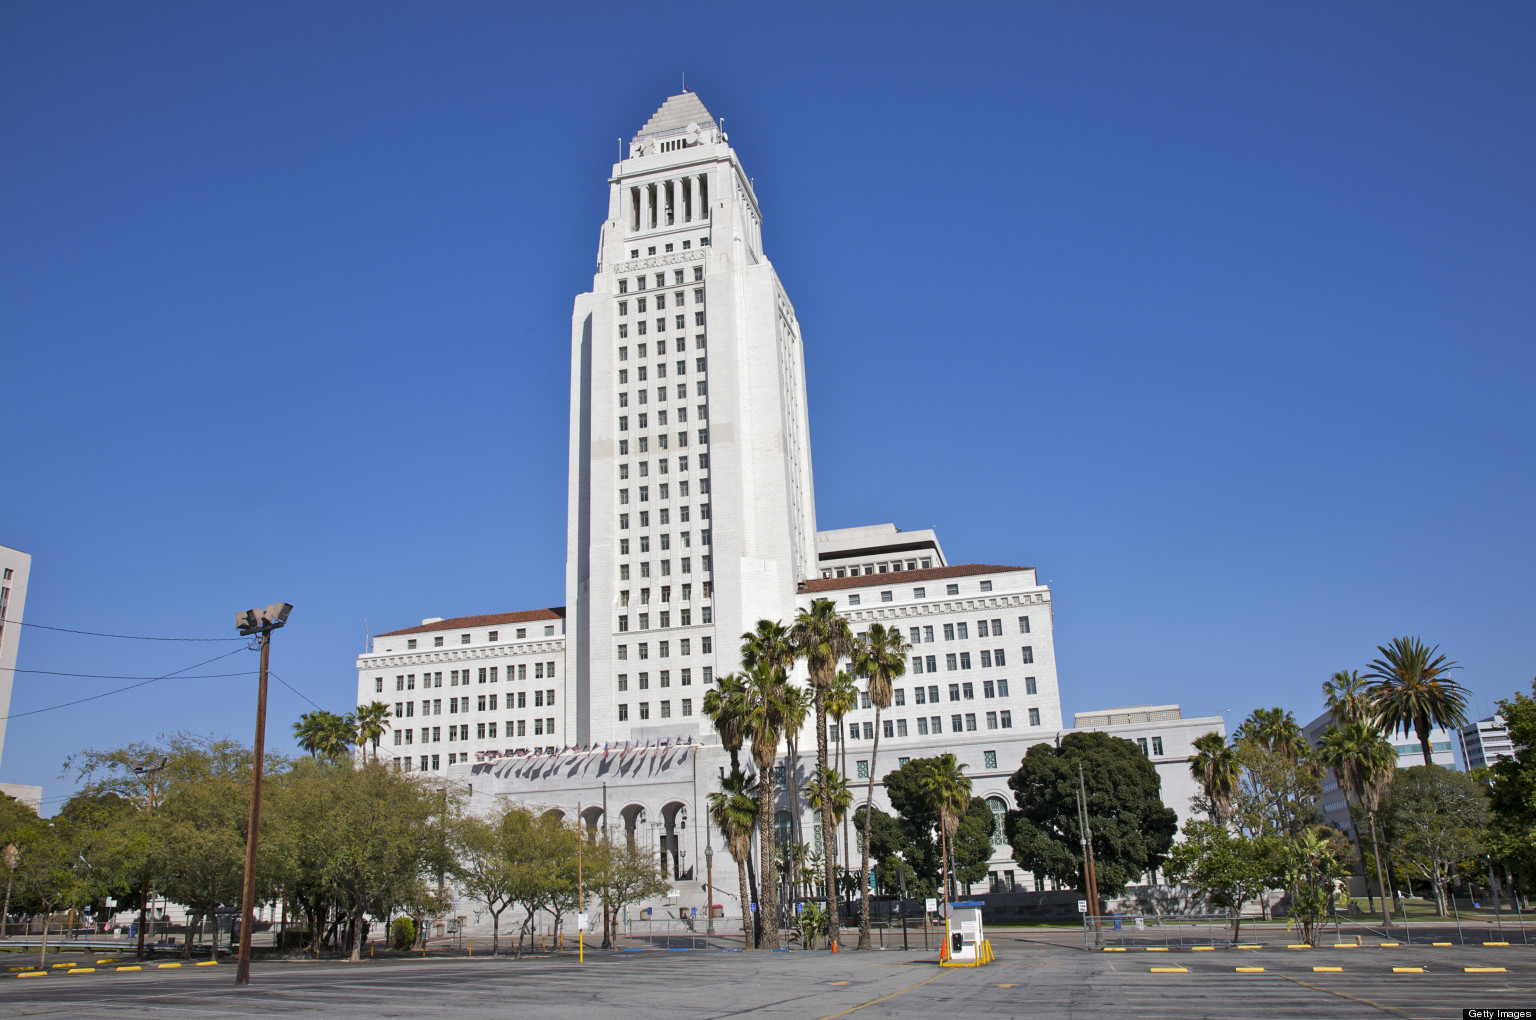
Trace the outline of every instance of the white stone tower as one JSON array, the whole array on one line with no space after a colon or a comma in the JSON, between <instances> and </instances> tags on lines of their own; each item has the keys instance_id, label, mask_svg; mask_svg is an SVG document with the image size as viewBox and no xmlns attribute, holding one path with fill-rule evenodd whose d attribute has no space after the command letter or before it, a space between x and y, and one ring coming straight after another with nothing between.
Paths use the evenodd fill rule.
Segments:
<instances>
[{"instance_id":1,"label":"white stone tower","mask_svg":"<svg viewBox=\"0 0 1536 1020\"><path fill-rule=\"evenodd\" d=\"M720 127L694 93L671 96L632 139L629 157L614 165L592 292L577 296L573 311L567 597L566 731L579 744L698 733L700 704L711 678L738 668L739 636L761 618L791 621L798 582L816 576L815 517L802 345L794 310L761 247L761 213L747 174Z\"/></svg>"}]
</instances>

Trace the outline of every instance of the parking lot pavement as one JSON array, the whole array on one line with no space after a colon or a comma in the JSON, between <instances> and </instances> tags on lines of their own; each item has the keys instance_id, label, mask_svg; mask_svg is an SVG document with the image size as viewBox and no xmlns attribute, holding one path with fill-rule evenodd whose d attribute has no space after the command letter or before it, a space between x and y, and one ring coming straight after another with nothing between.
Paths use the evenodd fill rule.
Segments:
<instances>
[{"instance_id":1,"label":"parking lot pavement","mask_svg":"<svg viewBox=\"0 0 1536 1020\"><path fill-rule=\"evenodd\" d=\"M771 953L669 952L590 954L585 965L570 957L396 960L367 963L258 963L250 987L235 988L232 966L119 972L107 965L85 974L62 969L31 980L0 979L0 1016L93 1017L280 1015L375 1016L385 1014L480 1016L568 1011L637 1017L882 1017L960 1020L971 1017L1130 1017L1147 1020L1193 1017L1337 1018L1397 1016L1408 1020L1461 1017L1462 1008L1536 1005L1536 953L1526 947L1404 947L1097 953L1026 942L1001 941L996 965L977 968L938 968L930 955L915 952Z\"/></svg>"}]
</instances>

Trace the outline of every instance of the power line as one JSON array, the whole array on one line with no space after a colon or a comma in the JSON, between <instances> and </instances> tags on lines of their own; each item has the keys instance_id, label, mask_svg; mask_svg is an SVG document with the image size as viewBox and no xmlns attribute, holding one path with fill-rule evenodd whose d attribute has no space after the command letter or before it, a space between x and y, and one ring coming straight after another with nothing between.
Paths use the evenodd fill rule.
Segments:
<instances>
[{"instance_id":1,"label":"power line","mask_svg":"<svg viewBox=\"0 0 1536 1020\"><path fill-rule=\"evenodd\" d=\"M156 680L164 677L151 677L124 675L89 674L41 670L23 669L12 667L0 667L0 669L9 668L12 672L55 676L98 679L137 680ZM184 679L195 679L224 678L255 675L253 670L233 673L184 676L178 677Z\"/></svg>"},{"instance_id":2,"label":"power line","mask_svg":"<svg viewBox=\"0 0 1536 1020\"><path fill-rule=\"evenodd\" d=\"M278 675L268 669L269 676L277 680L287 688L305 701L313 706L316 710L325 711L322 707Z\"/></svg>"},{"instance_id":3,"label":"power line","mask_svg":"<svg viewBox=\"0 0 1536 1020\"><path fill-rule=\"evenodd\" d=\"M247 639L240 637L165 637L117 634L58 627L8 619L7 623L18 626L31 627L64 633L120 639L150 641L183 642L221 642L238 641L243 642Z\"/></svg>"},{"instance_id":4,"label":"power line","mask_svg":"<svg viewBox=\"0 0 1536 1020\"><path fill-rule=\"evenodd\" d=\"M3 717L5 720L44 713L110 696L140 687L184 673L188 670L194 669L247 650L247 646L242 647L193 665L156 677L110 691L73 701L26 712L16 713Z\"/></svg>"}]
</instances>

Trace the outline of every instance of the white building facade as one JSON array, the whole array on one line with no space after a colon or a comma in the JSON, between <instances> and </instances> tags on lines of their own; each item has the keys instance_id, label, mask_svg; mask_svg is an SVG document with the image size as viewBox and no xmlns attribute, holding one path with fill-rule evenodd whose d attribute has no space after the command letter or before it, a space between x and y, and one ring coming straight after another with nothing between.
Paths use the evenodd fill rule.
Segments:
<instances>
[{"instance_id":1,"label":"white building facade","mask_svg":"<svg viewBox=\"0 0 1536 1020\"><path fill-rule=\"evenodd\" d=\"M718 123L693 93L670 97L631 140L628 158L612 166L593 288L574 299L565 607L443 620L381 634L357 661L359 704L383 700L392 710L381 753L404 769L435 773L467 790L477 811L504 800L554 812L656 847L685 907L704 904L705 801L730 763L700 711L713 680L738 668L740 636L763 618L785 622L816 599L831 599L857 634L876 621L897 629L911 644L908 670L878 720L867 702L828 729L858 799L872 774L877 808L891 810L879 778L912 758L954 752L999 820L991 882L1003 890L1043 888L1015 865L1001 837L1003 813L1014 803L1007 782L1031 744L1056 741L1066 730L1061 712L1050 590L1031 567L949 563L933 530L901 531L893 523L817 532L801 331L794 309L762 248L762 216L748 176ZM1119 736L1154 733L1162 748L1152 756L1166 782L1187 761L1194 732L1224 731L1221 720L1179 720L1174 718L1108 726ZM715 838L717 904L735 898L736 870ZM801 790L814 769L814 718L798 737ZM808 841L821 839L815 813L801 803L799 825ZM782 784L778 824L791 825L788 784ZM1166 803L1187 814L1186 781Z\"/></svg>"},{"instance_id":2,"label":"white building facade","mask_svg":"<svg viewBox=\"0 0 1536 1020\"><path fill-rule=\"evenodd\" d=\"M0 546L0 761L3 757L7 721L17 660L31 564L31 555L9 547Z\"/></svg>"},{"instance_id":3,"label":"white building facade","mask_svg":"<svg viewBox=\"0 0 1536 1020\"><path fill-rule=\"evenodd\" d=\"M1463 762L1467 771L1488 766L1501 759L1514 758L1514 747L1507 730L1506 722L1502 716L1496 715L1464 725L1458 731L1458 739L1461 745Z\"/></svg>"}]
</instances>

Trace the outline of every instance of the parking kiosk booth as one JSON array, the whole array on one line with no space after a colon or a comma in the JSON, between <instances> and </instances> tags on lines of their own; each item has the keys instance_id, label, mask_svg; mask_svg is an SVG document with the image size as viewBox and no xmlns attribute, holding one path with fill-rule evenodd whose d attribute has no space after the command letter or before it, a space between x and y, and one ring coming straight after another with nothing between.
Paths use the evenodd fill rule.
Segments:
<instances>
[{"instance_id":1,"label":"parking kiosk booth","mask_svg":"<svg viewBox=\"0 0 1536 1020\"><path fill-rule=\"evenodd\" d=\"M947 919L945 941L941 949L940 960L941 966L977 966L992 962L994 958L990 944L984 935L980 901L951 902Z\"/></svg>"}]
</instances>

